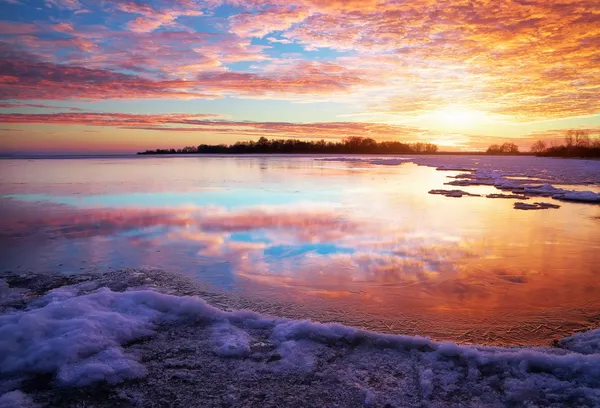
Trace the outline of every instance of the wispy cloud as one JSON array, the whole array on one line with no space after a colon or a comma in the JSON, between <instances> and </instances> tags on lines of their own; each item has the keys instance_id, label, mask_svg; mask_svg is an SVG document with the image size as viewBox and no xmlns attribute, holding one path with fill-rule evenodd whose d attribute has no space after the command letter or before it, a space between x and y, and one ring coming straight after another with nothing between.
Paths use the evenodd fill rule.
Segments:
<instances>
[{"instance_id":1,"label":"wispy cloud","mask_svg":"<svg viewBox=\"0 0 600 408\"><path fill-rule=\"evenodd\" d=\"M395 0L233 0L121 1L45 0L35 19L29 2L5 2L4 6L23 11L20 21L0 21L0 98L16 100L181 99L247 98L304 102L327 101L343 106L358 105L361 112L384 112L388 115L417 116L455 104L505 117L507 121L524 122L600 115L600 76L597 69L600 58L600 21L596 0L526 1L502 0L419 0L415 1ZM86 12L86 19L76 13Z\"/></svg>"}]
</instances>

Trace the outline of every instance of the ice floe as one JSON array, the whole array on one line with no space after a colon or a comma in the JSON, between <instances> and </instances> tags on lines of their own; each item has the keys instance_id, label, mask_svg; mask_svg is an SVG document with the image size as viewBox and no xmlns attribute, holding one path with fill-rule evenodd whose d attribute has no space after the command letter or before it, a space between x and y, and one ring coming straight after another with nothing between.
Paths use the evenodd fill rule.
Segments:
<instances>
[{"instance_id":1,"label":"ice floe","mask_svg":"<svg viewBox=\"0 0 600 408\"><path fill-rule=\"evenodd\" d=\"M409 161L419 165L434 167L438 170L445 171L458 171L462 173L448 177L452 179L446 185L462 187L475 186L492 186L503 191L509 191L518 198L502 194L496 195L487 195L488 198L512 198L524 200L531 196L550 197L557 200L600 204L600 192L563 189L554 185L564 184L600 185L600 162L593 160L561 159L528 157L449 156L415 156L410 158L329 158L320 160L363 162L373 164L400 165ZM468 194L448 193L446 197L461 197Z\"/></svg>"},{"instance_id":2,"label":"ice floe","mask_svg":"<svg viewBox=\"0 0 600 408\"><path fill-rule=\"evenodd\" d=\"M427 193L435 195L443 195L447 197L461 198L463 196L471 196L480 197L480 195L467 192L462 190L458 190L434 189L435 190L431 190Z\"/></svg>"},{"instance_id":3,"label":"ice floe","mask_svg":"<svg viewBox=\"0 0 600 408\"><path fill-rule=\"evenodd\" d=\"M560 206L555 204L542 202L535 202L531 204L527 203L520 202L516 202L514 203L514 207L515 209L524 210L531 210L552 209L556 209L560 208Z\"/></svg>"},{"instance_id":4,"label":"ice floe","mask_svg":"<svg viewBox=\"0 0 600 408\"><path fill-rule=\"evenodd\" d=\"M531 198L527 196L519 194L511 194L497 193L495 194L488 194L487 193L486 198L495 198L508 199L512 199L527 200Z\"/></svg>"}]
</instances>

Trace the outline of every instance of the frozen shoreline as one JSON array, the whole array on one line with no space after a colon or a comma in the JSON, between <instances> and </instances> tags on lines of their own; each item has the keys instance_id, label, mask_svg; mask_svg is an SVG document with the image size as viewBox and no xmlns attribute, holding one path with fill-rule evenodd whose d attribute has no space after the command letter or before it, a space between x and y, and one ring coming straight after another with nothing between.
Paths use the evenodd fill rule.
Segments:
<instances>
[{"instance_id":1,"label":"frozen shoreline","mask_svg":"<svg viewBox=\"0 0 600 408\"><path fill-rule=\"evenodd\" d=\"M598 406L600 402L600 328L560 340L559 347L504 348L500 347L460 346L452 343L437 343L425 338L374 333L340 325L269 317L246 311L224 311L209 305L200 298L181 295L201 295L211 303L230 309L225 300L204 292L190 279L160 271L129 270L100 275L79 277L7 275L1 292L0 339L0 406L109 406L293 406L535 406Z\"/></svg>"},{"instance_id":2,"label":"frozen shoreline","mask_svg":"<svg viewBox=\"0 0 600 408\"><path fill-rule=\"evenodd\" d=\"M556 200L595 204L600 204L600 192L575 190L557 187L553 185L578 184L583 186L594 184L600 187L600 161L585 161L581 162L576 159L562 159L544 158L522 164L516 165L511 156L503 157L475 156L415 156L413 157L364 158L331 157L315 159L321 161L360 163L375 165L395 166L407 163L412 163L422 166L432 167L439 171L456 171L461 173L445 184L451 186L467 187L472 186L493 186L499 190L529 197L550 197ZM565 162L559 160L570 160L571 168L566 169ZM460 198L464 195L455 194L447 196Z\"/></svg>"}]
</instances>

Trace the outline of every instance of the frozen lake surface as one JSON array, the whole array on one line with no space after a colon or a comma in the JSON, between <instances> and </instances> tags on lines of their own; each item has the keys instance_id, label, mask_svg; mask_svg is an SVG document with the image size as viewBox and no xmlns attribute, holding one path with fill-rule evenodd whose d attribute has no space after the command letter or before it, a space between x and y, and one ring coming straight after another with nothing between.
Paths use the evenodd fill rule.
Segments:
<instances>
[{"instance_id":1,"label":"frozen lake surface","mask_svg":"<svg viewBox=\"0 0 600 408\"><path fill-rule=\"evenodd\" d=\"M185 157L66 158L62 159L0 159L0 271L15 273L85 274L131 268L161 269L189 276L214 291L237 299L237 304L255 311L283 317L332 322L387 333L428 336L435 340L494 345L546 345L575 331L597 327L600 320L600 161L523 157L447 156L389 157ZM428 194L433 190L457 190L463 193ZM523 212L527 205L540 209Z\"/></svg>"}]
</instances>

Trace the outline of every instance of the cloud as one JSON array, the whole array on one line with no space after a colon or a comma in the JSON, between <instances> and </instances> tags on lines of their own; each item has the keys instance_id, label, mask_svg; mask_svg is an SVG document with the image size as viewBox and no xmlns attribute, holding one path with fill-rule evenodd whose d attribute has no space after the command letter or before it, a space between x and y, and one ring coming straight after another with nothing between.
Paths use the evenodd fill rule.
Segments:
<instances>
[{"instance_id":1,"label":"cloud","mask_svg":"<svg viewBox=\"0 0 600 408\"><path fill-rule=\"evenodd\" d=\"M38 64L56 64L55 70L79 71L81 78L86 69L110 71L112 86L97 86L90 77L90 98L104 99L117 98L120 92L128 98L173 98L222 96L284 99L296 101L332 100L343 103L362 101L369 110L400 115L418 115L453 104L472 106L522 122L590 115L600 112L598 61L600 57L600 17L595 0L527 1L499 0L416 0L295 0L233 0L136 2L110 0L95 5L94 11L114 13L115 23L112 27L82 24L76 19L72 21L0 22L0 39L13 48L11 54L26 53L37 58ZM19 75L7 75L1 84L3 93L22 99L39 92L44 100L54 94L56 99L82 98L84 93L78 79L65 75L64 90L58 90L54 80L33 82L32 74L23 86L17 85ZM78 0L47 0L47 4L67 10L83 10ZM292 43L305 49L293 56L281 54L281 43ZM305 51L324 49L317 61ZM260 45L256 38L266 38L270 45ZM189 17L197 17L200 24L191 24ZM240 62L252 62L251 68L244 67Z\"/></svg>"},{"instance_id":2,"label":"cloud","mask_svg":"<svg viewBox=\"0 0 600 408\"><path fill-rule=\"evenodd\" d=\"M83 7L79 0L45 0L45 3L46 7L51 7L53 6L62 9L72 10L73 11L82 9Z\"/></svg>"},{"instance_id":3,"label":"cloud","mask_svg":"<svg viewBox=\"0 0 600 408\"><path fill-rule=\"evenodd\" d=\"M285 30L291 27L295 23L303 21L309 14L308 9L298 8L270 8L266 10L258 13L241 13L229 17L230 31L241 37L257 37L261 38L272 32Z\"/></svg>"},{"instance_id":4,"label":"cloud","mask_svg":"<svg viewBox=\"0 0 600 408\"><path fill-rule=\"evenodd\" d=\"M209 72L201 73L196 79L197 85L209 91L221 93L231 93L242 96L279 95L311 95L345 93L354 87L364 84L367 80L360 76L359 72L350 70L336 64L316 62L301 62L288 67L283 67L272 73L259 74L247 72L243 73L233 72Z\"/></svg>"},{"instance_id":5,"label":"cloud","mask_svg":"<svg viewBox=\"0 0 600 408\"><path fill-rule=\"evenodd\" d=\"M71 125L105 126L124 127L134 127L148 125L153 125L155 126L173 124L190 121L196 121L209 118L215 119L220 117L220 115L212 114L138 114L112 113L88 112L75 112L73 113L24 114L12 113L14 114L0 114L0 123L39 123ZM32 105L38 107L50 107L45 105Z\"/></svg>"},{"instance_id":6,"label":"cloud","mask_svg":"<svg viewBox=\"0 0 600 408\"><path fill-rule=\"evenodd\" d=\"M140 15L126 24L126 28L134 32L151 32L163 26L179 26L176 22L177 18L184 16L201 16L203 12L195 8L189 8L181 7L177 2L165 3L161 10L156 10L148 4L131 1L115 1L114 6L119 10L128 13L136 14ZM188 6L194 3L187 3Z\"/></svg>"},{"instance_id":7,"label":"cloud","mask_svg":"<svg viewBox=\"0 0 600 408\"><path fill-rule=\"evenodd\" d=\"M191 90L189 84L184 81L176 80L157 81L145 79L137 76L101 70L14 59L0 59L0 99L30 100L35 99L52 99L56 100L79 99L124 99L147 98L185 99L200 98L208 98L215 97Z\"/></svg>"},{"instance_id":8,"label":"cloud","mask_svg":"<svg viewBox=\"0 0 600 408\"><path fill-rule=\"evenodd\" d=\"M81 108L73 107L69 107L52 105L40 104L30 103L8 102L0 102L0 109L16 109L27 108L50 109L63 109L71 111L81 111Z\"/></svg>"},{"instance_id":9,"label":"cloud","mask_svg":"<svg viewBox=\"0 0 600 408\"><path fill-rule=\"evenodd\" d=\"M409 138L414 140L429 136L427 131L412 127L364 122L327 122L305 123L234 121L222 119L220 115L210 114L136 114L84 112L33 114L23 113L0 113L0 123L21 124L37 123L47 124L105 126L132 129L167 132L182 132L234 134L252 137L261 136L278 137L313 138L334 138L338 139L351 136L371 137L376 139L395 140L402 138Z\"/></svg>"},{"instance_id":10,"label":"cloud","mask_svg":"<svg viewBox=\"0 0 600 408\"><path fill-rule=\"evenodd\" d=\"M207 71L199 73L195 78L153 79L101 69L86 68L78 66L39 62L39 57L14 51L12 46L0 44L9 53L10 58L0 59L0 98L5 99L121 99L146 98L179 99L208 98L227 95L254 97L276 96L287 97L301 96L315 99L345 94L353 88L366 82L357 71L353 71L336 64L320 62L298 62L280 68L277 72L260 74L247 72ZM170 68L171 73L190 68L213 68L215 61L208 57L197 59L195 65L176 65ZM152 57L142 57L142 61L130 60L123 60L118 63L123 68L130 68L153 61Z\"/></svg>"}]
</instances>

